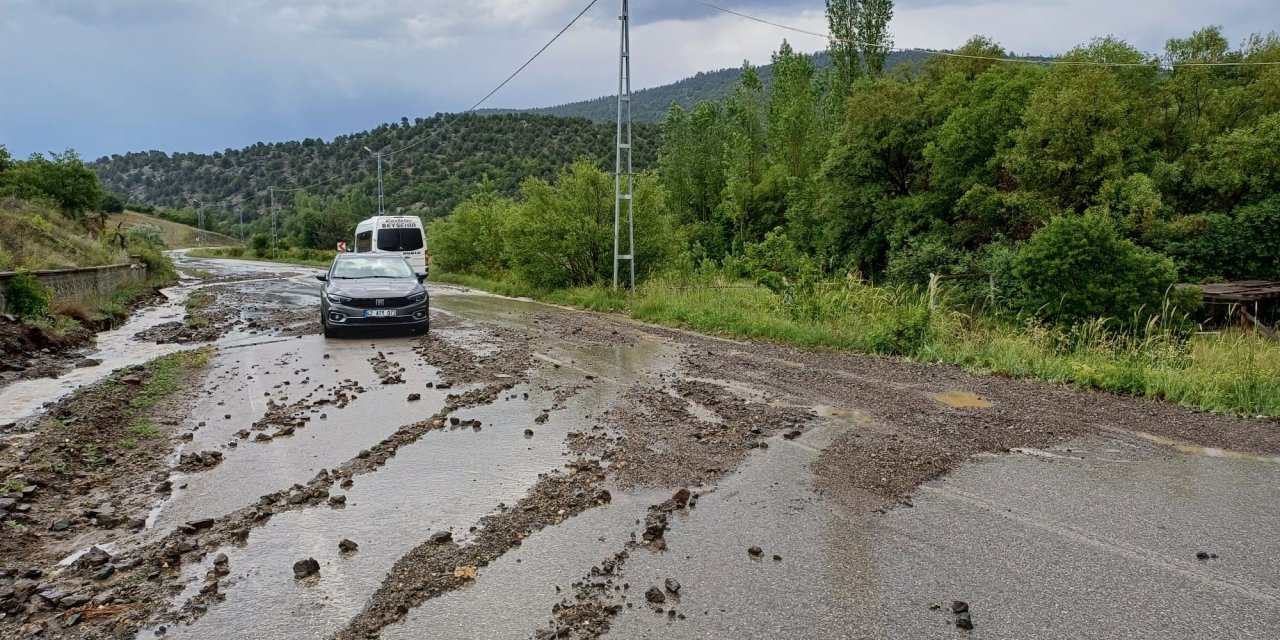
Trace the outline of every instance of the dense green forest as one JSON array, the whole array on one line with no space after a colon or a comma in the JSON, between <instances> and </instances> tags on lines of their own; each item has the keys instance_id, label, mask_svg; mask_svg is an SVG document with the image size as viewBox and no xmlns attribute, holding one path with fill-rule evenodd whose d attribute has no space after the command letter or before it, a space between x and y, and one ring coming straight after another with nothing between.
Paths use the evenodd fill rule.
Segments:
<instances>
[{"instance_id":1,"label":"dense green forest","mask_svg":"<svg viewBox=\"0 0 1280 640\"><path fill-rule=\"evenodd\" d=\"M368 132L339 136L328 142L317 139L270 144L259 143L243 149L206 154L151 151L104 157L92 163L106 188L124 195L129 202L179 210L155 212L180 222L197 224L196 208L204 209L206 227L237 237L269 230L269 187L286 190L276 193L283 221L294 214L290 205L300 186L310 196L342 209L337 203L362 201L362 209L351 211L356 221L374 212L366 198L376 194L376 161L364 147L378 151L407 150L384 159L384 188L388 209L420 215L427 219L446 214L483 180L501 193L514 193L520 182L530 176L551 177L561 167L583 157L611 164L615 131L613 125L533 114L437 116L382 125ZM652 125L635 127L637 170L655 167L658 129ZM316 246L328 246L348 233L316 242ZM247 229L238 229L241 212Z\"/></svg>"},{"instance_id":2,"label":"dense green forest","mask_svg":"<svg viewBox=\"0 0 1280 640\"><path fill-rule=\"evenodd\" d=\"M822 70L784 43L773 59L772 91L749 64L726 100L672 108L663 126L655 192L637 215L671 234L661 247L682 249L642 257L646 273L673 266L753 261L760 277L794 280L852 273L878 281L923 284L931 274L990 274L1010 306L1075 320L1100 314L1126 318L1140 308L1156 309L1174 281L1280 277L1280 66L1189 66L1185 63L1280 61L1280 43L1274 35L1252 37L1237 50L1213 27L1171 41L1159 57L1107 37L1069 51L1063 62L1132 64L1136 66L1026 64L937 55L919 67L883 72L854 55L851 69ZM469 205L433 228L449 247L452 234L467 234ZM1003 58L1007 53L986 38L975 38L957 53L978 58ZM592 276L547 282L541 273L523 273L543 285L581 285L599 281L612 265L601 264ZM508 264L519 271L521 255L481 260L486 268ZM517 211L516 203L501 203L498 208ZM464 260L450 269L472 269Z\"/></svg>"}]
</instances>

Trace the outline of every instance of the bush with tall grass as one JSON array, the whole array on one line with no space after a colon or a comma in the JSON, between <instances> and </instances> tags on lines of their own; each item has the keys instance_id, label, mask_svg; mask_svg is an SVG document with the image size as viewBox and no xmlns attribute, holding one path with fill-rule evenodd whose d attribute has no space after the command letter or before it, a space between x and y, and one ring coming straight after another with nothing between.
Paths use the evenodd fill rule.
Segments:
<instances>
[{"instance_id":1,"label":"bush with tall grass","mask_svg":"<svg viewBox=\"0 0 1280 640\"><path fill-rule=\"evenodd\" d=\"M26 320L33 320L47 316L53 297L53 293L32 274L26 271L20 271L9 280L7 288L4 293L6 311Z\"/></svg>"}]
</instances>

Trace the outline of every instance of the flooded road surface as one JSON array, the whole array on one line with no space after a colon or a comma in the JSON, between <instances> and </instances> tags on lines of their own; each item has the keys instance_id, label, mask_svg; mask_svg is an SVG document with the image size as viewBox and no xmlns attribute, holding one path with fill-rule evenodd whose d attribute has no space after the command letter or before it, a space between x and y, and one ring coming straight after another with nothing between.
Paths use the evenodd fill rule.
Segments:
<instances>
[{"instance_id":1,"label":"flooded road surface","mask_svg":"<svg viewBox=\"0 0 1280 640\"><path fill-rule=\"evenodd\" d=\"M163 304L98 339L102 369L0 389L6 414L39 417L37 431L0 449L9 530L25 536L21 545L0 542L0 637L331 638L1010 638L1263 638L1280 624L1280 427L1029 382L976 377L948 368L727 341L432 284L432 331L427 337L379 333L327 339L318 334L315 270L261 263L180 258L186 279ZM106 374L175 351L199 348L206 354L167 400L147 405L145 380L122 418L155 426L163 454L146 469L126 465L139 445L98 443L90 472L58 472L58 438L40 438L79 419L60 398L76 387L112 398L130 385ZM215 297L198 329L212 342L157 345L137 333L184 318L184 298L202 288ZM58 566L70 547L84 556Z\"/></svg>"}]
</instances>

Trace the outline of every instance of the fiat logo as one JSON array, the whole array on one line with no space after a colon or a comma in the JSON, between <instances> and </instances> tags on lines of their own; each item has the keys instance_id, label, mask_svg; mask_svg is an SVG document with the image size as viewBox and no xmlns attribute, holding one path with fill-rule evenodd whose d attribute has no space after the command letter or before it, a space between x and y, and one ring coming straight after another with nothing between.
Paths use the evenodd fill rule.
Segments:
<instances>
[{"instance_id":1,"label":"fiat logo","mask_svg":"<svg viewBox=\"0 0 1280 640\"><path fill-rule=\"evenodd\" d=\"M375 299L375 304L378 306L385 306L386 299Z\"/></svg>"}]
</instances>

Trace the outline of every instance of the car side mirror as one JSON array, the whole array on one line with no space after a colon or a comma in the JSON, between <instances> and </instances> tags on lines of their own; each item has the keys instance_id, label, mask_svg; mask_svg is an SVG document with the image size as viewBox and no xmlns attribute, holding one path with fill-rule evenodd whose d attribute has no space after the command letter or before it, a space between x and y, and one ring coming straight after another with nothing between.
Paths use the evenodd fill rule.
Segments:
<instances>
[{"instance_id":1,"label":"car side mirror","mask_svg":"<svg viewBox=\"0 0 1280 640\"><path fill-rule=\"evenodd\" d=\"M428 275L424 273L425 274L421 274L417 275L417 282L422 283L427 279Z\"/></svg>"},{"instance_id":2,"label":"car side mirror","mask_svg":"<svg viewBox=\"0 0 1280 640\"><path fill-rule=\"evenodd\" d=\"M316 279L323 282L326 282L328 278L326 274L322 274L314 276Z\"/></svg>"}]
</instances>

